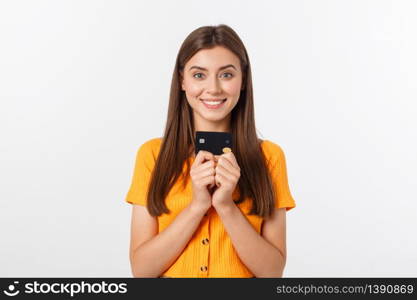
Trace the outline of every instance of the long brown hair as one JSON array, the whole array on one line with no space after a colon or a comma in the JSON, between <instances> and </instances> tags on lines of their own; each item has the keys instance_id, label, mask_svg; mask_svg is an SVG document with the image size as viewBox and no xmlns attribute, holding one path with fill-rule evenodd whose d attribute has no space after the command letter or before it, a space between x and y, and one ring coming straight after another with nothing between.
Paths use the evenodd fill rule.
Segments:
<instances>
[{"instance_id":1,"label":"long brown hair","mask_svg":"<svg viewBox=\"0 0 417 300\"><path fill-rule=\"evenodd\" d=\"M250 62L248 55L243 43L235 31L227 25L221 24L217 26L203 26L191 32L182 44L178 53L171 83L170 95L167 119L161 146L153 171L148 189L148 198L147 205L149 213L153 216L159 216L163 213L170 213L165 202L165 198L179 177L183 176L183 189L185 187L190 168L189 156L194 152L194 138L195 134L193 120L192 109L187 101L185 93L181 88L182 72L187 61L201 49L208 49L218 46L222 46L230 50L239 58L242 72L242 87L239 100L231 113L231 131L233 139L233 145L232 149L241 170L241 174L238 184L239 197L235 203L240 203L247 197L253 198L251 213L266 218L271 214L274 208L275 191L272 185L270 176L256 131L254 115L253 93ZM185 160L187 168L184 174L183 169Z\"/></svg>"}]
</instances>

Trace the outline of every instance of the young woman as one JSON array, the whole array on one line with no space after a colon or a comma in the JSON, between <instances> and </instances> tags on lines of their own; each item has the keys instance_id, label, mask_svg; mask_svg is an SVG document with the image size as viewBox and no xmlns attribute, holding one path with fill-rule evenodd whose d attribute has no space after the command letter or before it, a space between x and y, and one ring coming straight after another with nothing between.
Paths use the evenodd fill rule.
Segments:
<instances>
[{"instance_id":1,"label":"young woman","mask_svg":"<svg viewBox=\"0 0 417 300\"><path fill-rule=\"evenodd\" d=\"M172 80L166 128L163 137L148 140L138 148L132 182L125 200L132 205L130 257L131 269L134 277L281 277L286 263L286 211L296 206L288 186L285 158L282 148L271 141L258 139L255 125L250 62L245 47L235 31L226 25L200 27L190 33L183 43L178 54ZM232 152L216 156L206 151L200 151L194 155L195 131L231 132L233 140Z\"/></svg>"}]
</instances>

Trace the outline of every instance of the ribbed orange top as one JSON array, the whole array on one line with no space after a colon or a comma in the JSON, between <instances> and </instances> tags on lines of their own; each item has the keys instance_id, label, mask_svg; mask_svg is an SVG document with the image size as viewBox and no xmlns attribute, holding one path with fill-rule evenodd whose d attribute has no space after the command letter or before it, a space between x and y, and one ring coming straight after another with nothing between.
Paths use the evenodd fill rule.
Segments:
<instances>
[{"instance_id":1,"label":"ribbed orange top","mask_svg":"<svg viewBox=\"0 0 417 300\"><path fill-rule=\"evenodd\" d=\"M254 276L239 258L223 225L220 218L214 209L210 209L204 218L181 254L177 259L162 275L168 277L250 277ZM136 161L131 185L126 197L125 201L132 204L146 205L147 199L147 190L153 168L161 146L162 138L155 138L147 141L139 147L136 157ZM285 156L280 146L268 140L262 140L261 147L266 156L274 187L277 195L275 203L276 208L286 207L287 211L295 207L295 202L290 192L288 183ZM182 189L182 178L180 177L166 197L166 204L171 213L158 216L159 232L163 231L185 207L189 205L192 197L191 182L190 176L187 177L186 189ZM260 234L263 218L255 215L248 215L251 207L252 199L247 197L242 203L236 204L256 231ZM239 195L236 187L233 198ZM190 158L192 166L194 158ZM184 171L186 166L184 161Z\"/></svg>"}]
</instances>

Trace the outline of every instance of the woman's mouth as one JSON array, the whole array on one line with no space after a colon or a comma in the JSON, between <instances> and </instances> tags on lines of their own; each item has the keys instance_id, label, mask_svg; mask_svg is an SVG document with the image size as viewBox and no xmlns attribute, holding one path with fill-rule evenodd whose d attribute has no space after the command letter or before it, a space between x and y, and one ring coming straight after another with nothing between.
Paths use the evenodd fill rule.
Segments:
<instances>
[{"instance_id":1,"label":"woman's mouth","mask_svg":"<svg viewBox=\"0 0 417 300\"><path fill-rule=\"evenodd\" d=\"M200 101L202 101L206 108L211 109L217 109L223 106L224 103L226 102L227 98L223 98L225 99L215 99L211 100L204 99L200 99Z\"/></svg>"}]
</instances>

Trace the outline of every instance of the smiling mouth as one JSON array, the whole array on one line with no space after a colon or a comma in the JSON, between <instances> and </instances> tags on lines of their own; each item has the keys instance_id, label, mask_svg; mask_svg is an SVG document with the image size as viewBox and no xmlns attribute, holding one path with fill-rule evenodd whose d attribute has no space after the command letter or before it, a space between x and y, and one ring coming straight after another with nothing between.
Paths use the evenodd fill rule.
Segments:
<instances>
[{"instance_id":1,"label":"smiling mouth","mask_svg":"<svg viewBox=\"0 0 417 300\"><path fill-rule=\"evenodd\" d=\"M225 99L217 100L208 100L200 99L200 101L202 101L205 106L206 107L210 109L215 109L219 108L226 102L227 98L223 98Z\"/></svg>"},{"instance_id":2,"label":"smiling mouth","mask_svg":"<svg viewBox=\"0 0 417 300\"><path fill-rule=\"evenodd\" d=\"M200 98L200 100L206 103L213 104L218 104L226 100L227 100L227 98L219 99L212 100L204 99Z\"/></svg>"}]
</instances>

